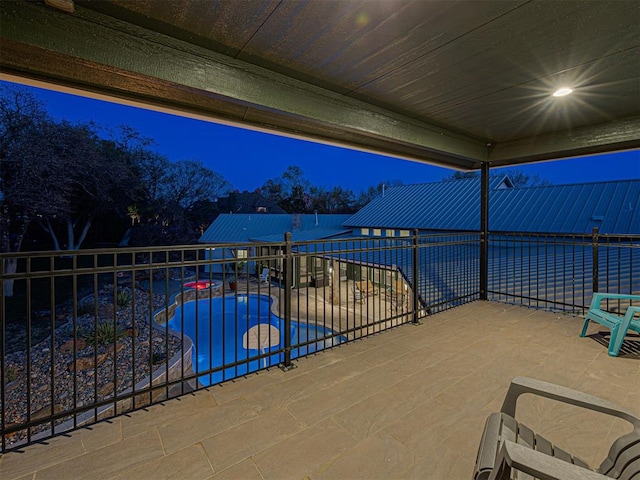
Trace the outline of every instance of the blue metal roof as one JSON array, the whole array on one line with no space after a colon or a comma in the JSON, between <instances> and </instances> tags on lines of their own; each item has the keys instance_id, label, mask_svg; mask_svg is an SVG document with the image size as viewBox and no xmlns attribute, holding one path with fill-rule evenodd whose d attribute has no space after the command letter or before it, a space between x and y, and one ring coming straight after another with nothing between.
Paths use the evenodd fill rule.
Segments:
<instances>
[{"instance_id":1,"label":"blue metal roof","mask_svg":"<svg viewBox=\"0 0 640 480\"><path fill-rule=\"evenodd\" d=\"M292 241L296 241L303 242L324 239L332 238L351 233L352 229L346 229L343 227L336 227L332 228L320 228L300 231L296 230L292 231ZM250 240L256 242L282 242L284 238L282 233L251 238Z\"/></svg>"},{"instance_id":2,"label":"blue metal roof","mask_svg":"<svg viewBox=\"0 0 640 480\"><path fill-rule=\"evenodd\" d=\"M342 225L350 216L349 214L307 214L303 215L285 214L220 214L205 232L199 240L200 243L240 243L254 241L283 241L284 232L292 232L293 240L313 240L327 238L344 233L350 230Z\"/></svg>"},{"instance_id":3,"label":"blue metal roof","mask_svg":"<svg viewBox=\"0 0 640 480\"><path fill-rule=\"evenodd\" d=\"M559 233L590 233L596 225L602 233L640 234L640 180L632 180L522 188L503 188L505 177L495 177L491 180L489 199L490 204L489 225L492 231L546 232ZM480 180L476 178L424 184L400 186L389 189L385 196L377 198L345 222L345 226L365 228L387 228L433 230L480 230Z\"/></svg>"},{"instance_id":4,"label":"blue metal roof","mask_svg":"<svg viewBox=\"0 0 640 480\"><path fill-rule=\"evenodd\" d=\"M590 233L595 226L603 233L640 234L640 180L620 181L534 187L492 192L490 196L490 229L494 231L521 231L567 233Z\"/></svg>"},{"instance_id":5,"label":"blue metal roof","mask_svg":"<svg viewBox=\"0 0 640 480\"><path fill-rule=\"evenodd\" d=\"M383 196L379 196L346 221L345 225L351 227L379 228L450 230L478 230L480 223L480 181L477 177L468 179L450 180L432 183L396 186L389 188ZM491 177L490 182L490 189L495 190L512 187L507 177Z\"/></svg>"}]
</instances>

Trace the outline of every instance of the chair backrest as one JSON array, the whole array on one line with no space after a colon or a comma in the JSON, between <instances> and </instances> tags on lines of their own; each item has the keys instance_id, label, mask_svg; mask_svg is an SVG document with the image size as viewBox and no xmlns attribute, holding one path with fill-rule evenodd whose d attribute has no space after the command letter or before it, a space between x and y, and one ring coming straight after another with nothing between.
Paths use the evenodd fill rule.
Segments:
<instances>
[{"instance_id":1,"label":"chair backrest","mask_svg":"<svg viewBox=\"0 0 640 480\"><path fill-rule=\"evenodd\" d=\"M488 417L479 447L473 480L486 480L498 473L505 476L496 477L512 479L511 473L504 470L494 470L499 465L503 465L504 455L500 453L502 448L510 448L507 441L539 452L546 455L536 455L526 459L521 458L520 465L513 468L523 471L521 467L531 467L531 472L538 465L549 463L545 456L552 457L585 468L585 472L594 473L585 462L555 446L517 421L515 415L517 398L524 394L533 394L604 414L624 420L633 426L633 430L614 441L611 446L608 455L595 473L608 478L623 480L640 480L640 420L634 413L611 402L576 390L526 377L515 377L510 385L500 412L493 413ZM550 474L543 478L563 480L567 477L556 472L554 477ZM590 474L570 478L593 478ZM522 475L518 472L517 479L523 479ZM527 474L524 478L530 478Z\"/></svg>"},{"instance_id":2,"label":"chair backrest","mask_svg":"<svg viewBox=\"0 0 640 480\"><path fill-rule=\"evenodd\" d=\"M617 439L612 445L607 456L597 471L612 478L623 480L629 480L633 478L640 478L640 428L636 427L632 432Z\"/></svg>"},{"instance_id":3,"label":"chair backrest","mask_svg":"<svg viewBox=\"0 0 640 480\"><path fill-rule=\"evenodd\" d=\"M364 281L356 282L356 283L358 290L365 295L370 295L376 293L376 289L373 283L369 280L362 280Z\"/></svg>"},{"instance_id":4,"label":"chair backrest","mask_svg":"<svg viewBox=\"0 0 640 480\"><path fill-rule=\"evenodd\" d=\"M267 283L269 275L269 271L270 271L268 267L264 267L260 275L260 280Z\"/></svg>"}]
</instances>

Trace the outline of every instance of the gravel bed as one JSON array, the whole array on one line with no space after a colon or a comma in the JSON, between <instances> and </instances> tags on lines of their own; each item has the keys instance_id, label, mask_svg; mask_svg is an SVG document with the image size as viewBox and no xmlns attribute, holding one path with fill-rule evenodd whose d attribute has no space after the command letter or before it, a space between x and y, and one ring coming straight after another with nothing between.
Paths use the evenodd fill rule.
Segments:
<instances>
[{"instance_id":1,"label":"gravel bed","mask_svg":"<svg viewBox=\"0 0 640 480\"><path fill-rule=\"evenodd\" d=\"M170 334L168 344L165 333L161 328L151 328L150 310L155 311L165 305L165 295L154 295L151 300L147 291L136 288L135 297L130 287L119 288L123 295L135 299L135 309L132 301L127 305L113 307L113 285L105 285L98 294L97 303L98 319L93 312L79 316L75 326L75 338L73 317L69 313L67 321L55 330L53 340L49 336L31 348L29 357L26 351L15 352L5 356L5 375L9 381L4 387L4 408L7 427L27 421L27 405L30 404L31 419L47 416L53 411L59 413L114 397L150 375L150 371L161 367L181 349L181 339ZM116 342L97 343L85 340L93 337L96 322L114 324L114 307L116 324L120 333ZM26 429L6 436L7 444L11 445L26 438ZM52 428L48 422L31 429L31 436ZM72 417L68 416L55 421L59 424ZM52 393L52 363L55 389ZM94 298L82 299L93 305ZM30 379L28 392L27 373ZM107 333L106 338L113 337Z\"/></svg>"}]
</instances>

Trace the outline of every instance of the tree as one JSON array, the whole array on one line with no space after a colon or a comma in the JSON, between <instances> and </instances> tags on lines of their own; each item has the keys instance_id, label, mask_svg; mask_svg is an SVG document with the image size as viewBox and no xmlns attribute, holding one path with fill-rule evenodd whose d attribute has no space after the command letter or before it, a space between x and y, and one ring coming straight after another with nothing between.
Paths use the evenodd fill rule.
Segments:
<instances>
[{"instance_id":1,"label":"tree","mask_svg":"<svg viewBox=\"0 0 640 480\"><path fill-rule=\"evenodd\" d=\"M402 180L389 180L379 183L375 186L371 186L364 190L360 192L355 203L355 209L356 211L363 207L369 203L378 196L383 194L384 190L390 187L399 186L403 184Z\"/></svg>"},{"instance_id":2,"label":"tree","mask_svg":"<svg viewBox=\"0 0 640 480\"><path fill-rule=\"evenodd\" d=\"M66 236L66 250L75 250L80 248L94 220L98 215L115 211L123 216L135 190L135 181L128 155L115 142L100 139L93 124L71 124L66 121L58 122L48 122L35 153L34 161L46 162L48 169L46 173L46 187L40 197L45 201L39 208L38 215L41 226L49 233L56 249L60 250L63 246L59 240L60 234Z\"/></svg>"},{"instance_id":3,"label":"tree","mask_svg":"<svg viewBox=\"0 0 640 480\"><path fill-rule=\"evenodd\" d=\"M231 185L219 174L207 168L199 160L186 160L171 162L164 156L148 151L138 162L139 176L143 191L142 200L134 205L130 205L128 214L133 224L138 223L131 245L156 245L182 243L190 243L195 240L195 235L202 234L204 224L207 220L202 216L212 211L212 204L219 197L227 194L231 189Z\"/></svg>"},{"instance_id":4,"label":"tree","mask_svg":"<svg viewBox=\"0 0 640 480\"><path fill-rule=\"evenodd\" d=\"M549 181L549 180L541 178L538 174L531 175L517 170L506 170L499 174L497 172L496 175L507 175L512 182L515 187L522 187L543 186L552 184Z\"/></svg>"},{"instance_id":5,"label":"tree","mask_svg":"<svg viewBox=\"0 0 640 480\"><path fill-rule=\"evenodd\" d=\"M18 252L30 224L37 223L51 236L55 248L74 250L80 248L95 218L106 213L125 214L127 206L137 191L136 184L137 176L132 169L134 157L126 147L135 136L133 129L123 129L120 138L106 141L98 136L96 127L93 123L73 124L65 121L57 122L48 117L43 107L34 96L22 88L2 85L0 92L0 228L3 252ZM15 265L9 259L5 263L5 271L15 271ZM62 245L61 236L65 237L66 245ZM11 285L6 288L7 292L12 289Z\"/></svg>"},{"instance_id":6,"label":"tree","mask_svg":"<svg viewBox=\"0 0 640 480\"><path fill-rule=\"evenodd\" d=\"M279 206L289 213L304 213L310 211L310 207L312 203L311 198L306 194L303 185L293 185L289 195L281 200Z\"/></svg>"},{"instance_id":7,"label":"tree","mask_svg":"<svg viewBox=\"0 0 640 480\"><path fill-rule=\"evenodd\" d=\"M182 160L182 161L170 163L168 168L165 186L165 197L169 203L173 203L185 210L191 209L197 203L206 200L213 200L218 197L228 194L231 189L231 185L226 181L222 175L207 168L198 160Z\"/></svg>"},{"instance_id":8,"label":"tree","mask_svg":"<svg viewBox=\"0 0 640 480\"><path fill-rule=\"evenodd\" d=\"M165 195L166 185L168 182L168 174L170 167L170 161L165 157L157 153L149 151L140 157L136 163L136 168L142 191L141 201L151 205L162 202Z\"/></svg>"},{"instance_id":9,"label":"tree","mask_svg":"<svg viewBox=\"0 0 640 480\"><path fill-rule=\"evenodd\" d=\"M47 162L34 162L34 155L30 154L36 148L44 126L48 120L42 104L32 95L22 88L0 85L0 251L3 253L20 251L21 245L30 223L35 219L41 200L40 192L46 185L44 173L48 166ZM17 259L8 257L4 262L4 273L15 273L17 266ZM13 281L4 281L5 296L13 296Z\"/></svg>"},{"instance_id":10,"label":"tree","mask_svg":"<svg viewBox=\"0 0 640 480\"><path fill-rule=\"evenodd\" d=\"M269 199L279 205L282 201L284 196L284 188L280 179L268 179L261 188L261 192L264 197Z\"/></svg>"},{"instance_id":11,"label":"tree","mask_svg":"<svg viewBox=\"0 0 640 480\"><path fill-rule=\"evenodd\" d=\"M281 208L290 213L301 213L310 212L312 207L313 201L309 194L311 186L309 181L304 178L304 174L301 168L292 164L283 173L281 177L267 180L261 189L264 196L276 202Z\"/></svg>"},{"instance_id":12,"label":"tree","mask_svg":"<svg viewBox=\"0 0 640 480\"><path fill-rule=\"evenodd\" d=\"M355 212L355 199L353 191L339 186L335 186L330 190L326 190L321 187L312 187L311 190L312 203L313 209L321 213L351 213Z\"/></svg>"},{"instance_id":13,"label":"tree","mask_svg":"<svg viewBox=\"0 0 640 480\"><path fill-rule=\"evenodd\" d=\"M443 179L444 180L456 180L472 178L479 178L480 176L479 172L475 171L465 172L460 171L456 171L451 174Z\"/></svg>"},{"instance_id":14,"label":"tree","mask_svg":"<svg viewBox=\"0 0 640 480\"><path fill-rule=\"evenodd\" d=\"M214 201L208 200L201 200L194 203L185 213L185 217L192 230L198 237L202 236L213 220L219 212L218 205Z\"/></svg>"}]
</instances>

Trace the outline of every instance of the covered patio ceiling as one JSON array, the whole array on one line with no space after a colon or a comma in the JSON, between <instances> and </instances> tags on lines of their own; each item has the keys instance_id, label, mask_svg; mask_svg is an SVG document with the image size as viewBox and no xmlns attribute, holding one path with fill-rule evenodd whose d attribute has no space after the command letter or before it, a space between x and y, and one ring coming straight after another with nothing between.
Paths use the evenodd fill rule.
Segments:
<instances>
[{"instance_id":1,"label":"covered patio ceiling","mask_svg":"<svg viewBox=\"0 0 640 480\"><path fill-rule=\"evenodd\" d=\"M485 162L498 166L640 148L640 4L637 0L587 1L519 0L506 1L358 0L253 0L48 0L39 2L3 1L0 5L0 70L4 79L57 88L241 126L460 169L477 169ZM551 95L559 87L573 87L573 94L557 98Z\"/></svg>"}]
</instances>

